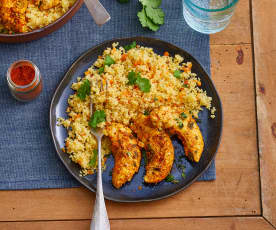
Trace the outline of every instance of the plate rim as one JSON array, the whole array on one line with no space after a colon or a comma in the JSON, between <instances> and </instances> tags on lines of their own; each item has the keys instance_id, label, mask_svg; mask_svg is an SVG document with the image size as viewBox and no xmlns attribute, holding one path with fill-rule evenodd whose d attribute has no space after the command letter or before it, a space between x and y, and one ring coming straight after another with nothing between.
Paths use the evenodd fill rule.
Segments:
<instances>
[{"instance_id":1,"label":"plate rim","mask_svg":"<svg viewBox=\"0 0 276 230\"><path fill-rule=\"evenodd\" d=\"M54 105L54 101L59 91L62 86L64 81L67 79L71 72L78 63L80 61L89 53L94 50L96 50L109 43L119 42L129 40L149 40L162 43L175 48L184 52L189 55L192 61L196 61L203 72L207 77L211 84L217 97L220 110L221 124L219 128L219 135L216 150L205 168L191 180L181 188L177 188L175 191L165 195L154 198L134 200L124 200L111 197L104 194L105 199L112 201L126 203L147 202L164 199L174 195L186 189L191 185L208 169L215 158L217 154L221 141L222 134L223 130L223 109L220 97L214 83L209 75L199 61L195 58L187 51L167 41L155 38L142 36L133 36L135 37L130 37L114 38L103 42L88 49L81 54L71 65L67 70L58 84L57 88L56 88L51 100L49 114L49 119L50 117L49 123L51 134L52 140L55 147L56 153L63 164L72 176L81 184L89 190L95 193L97 191L89 186L84 182L77 176L71 172L71 170L67 164L63 159L60 154L57 146L57 142L52 128L52 119L53 121L52 113Z\"/></svg>"}]
</instances>

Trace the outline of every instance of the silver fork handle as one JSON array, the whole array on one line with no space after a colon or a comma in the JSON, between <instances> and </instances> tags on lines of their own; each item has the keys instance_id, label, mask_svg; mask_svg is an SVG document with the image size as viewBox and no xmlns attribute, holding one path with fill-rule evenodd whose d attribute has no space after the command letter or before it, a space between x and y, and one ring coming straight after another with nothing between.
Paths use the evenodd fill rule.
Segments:
<instances>
[{"instance_id":1,"label":"silver fork handle","mask_svg":"<svg viewBox=\"0 0 276 230\"><path fill-rule=\"evenodd\" d=\"M103 6L98 0L84 0L85 3L96 24L98 25L102 25L106 23L106 22L110 20L110 16L109 14Z\"/></svg>"},{"instance_id":2,"label":"silver fork handle","mask_svg":"<svg viewBox=\"0 0 276 230\"><path fill-rule=\"evenodd\" d=\"M90 226L90 230L110 230L110 225L104 200L103 190L102 183L102 179L101 160L101 137L97 137L98 145L98 163L97 182L97 188L96 199L94 207L94 211L91 224Z\"/></svg>"}]
</instances>

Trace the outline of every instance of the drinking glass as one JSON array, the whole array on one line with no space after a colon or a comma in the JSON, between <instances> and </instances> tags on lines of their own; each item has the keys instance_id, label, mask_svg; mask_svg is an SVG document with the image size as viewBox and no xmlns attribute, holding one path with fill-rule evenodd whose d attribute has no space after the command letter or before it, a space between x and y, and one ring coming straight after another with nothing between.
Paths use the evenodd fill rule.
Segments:
<instances>
[{"instance_id":1,"label":"drinking glass","mask_svg":"<svg viewBox=\"0 0 276 230\"><path fill-rule=\"evenodd\" d=\"M209 34L215 33L220 31L224 29L228 25L233 14L236 6L239 0L183 0L183 14L186 21L189 26L195 30L202 33Z\"/></svg>"}]
</instances>

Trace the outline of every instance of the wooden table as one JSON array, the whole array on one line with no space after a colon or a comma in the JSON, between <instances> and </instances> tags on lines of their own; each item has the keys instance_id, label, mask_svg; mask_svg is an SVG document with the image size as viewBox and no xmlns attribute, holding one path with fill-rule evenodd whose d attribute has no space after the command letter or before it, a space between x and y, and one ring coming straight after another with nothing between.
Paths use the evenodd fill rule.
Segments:
<instances>
[{"instance_id":1,"label":"wooden table","mask_svg":"<svg viewBox=\"0 0 276 230\"><path fill-rule=\"evenodd\" d=\"M186 190L172 197L162 200L153 202L132 204L107 202L107 207L111 222L112 230L156 229L161 230L174 229L237 230L235 229L266 230L273 229L276 225L276 173L273 167L276 163L276 114L276 90L276 26L275 20L276 8L276 0L240 0L238 7L230 25L225 31L211 36L211 61L212 77L221 97L224 111L224 127L222 140L216 160L217 180L210 182L197 182ZM34 190L26 191L0 191L0 229L18 229L22 230L37 229L52 229L81 230L88 229L95 195L84 188L65 189Z\"/></svg>"}]
</instances>

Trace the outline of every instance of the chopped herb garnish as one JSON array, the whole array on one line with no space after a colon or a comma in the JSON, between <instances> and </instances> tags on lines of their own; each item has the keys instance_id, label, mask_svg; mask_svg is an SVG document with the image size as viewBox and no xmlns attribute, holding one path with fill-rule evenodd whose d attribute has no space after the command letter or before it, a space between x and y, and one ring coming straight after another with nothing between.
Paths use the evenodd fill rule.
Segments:
<instances>
[{"instance_id":1,"label":"chopped herb garnish","mask_svg":"<svg viewBox=\"0 0 276 230\"><path fill-rule=\"evenodd\" d=\"M170 182L175 184L178 183L180 182L177 180L175 180L174 176L170 174L165 178L166 183L167 182Z\"/></svg>"},{"instance_id":2,"label":"chopped herb garnish","mask_svg":"<svg viewBox=\"0 0 276 230\"><path fill-rule=\"evenodd\" d=\"M104 63L104 65L111 66L109 65L115 64L115 62L108 54L105 58Z\"/></svg>"},{"instance_id":3,"label":"chopped herb garnish","mask_svg":"<svg viewBox=\"0 0 276 230\"><path fill-rule=\"evenodd\" d=\"M181 73L180 70L175 70L174 73L174 77L179 78L180 78Z\"/></svg>"},{"instance_id":4,"label":"chopped herb garnish","mask_svg":"<svg viewBox=\"0 0 276 230\"><path fill-rule=\"evenodd\" d=\"M131 156L131 152L127 152L127 154L130 158Z\"/></svg>"},{"instance_id":5,"label":"chopped herb garnish","mask_svg":"<svg viewBox=\"0 0 276 230\"><path fill-rule=\"evenodd\" d=\"M150 113L150 111L146 110L144 111L144 115L148 116Z\"/></svg>"},{"instance_id":6,"label":"chopped herb garnish","mask_svg":"<svg viewBox=\"0 0 276 230\"><path fill-rule=\"evenodd\" d=\"M104 72L104 67L105 66L101 67L98 69L98 73L101 74Z\"/></svg>"},{"instance_id":7,"label":"chopped herb garnish","mask_svg":"<svg viewBox=\"0 0 276 230\"><path fill-rule=\"evenodd\" d=\"M181 177L182 175L182 179L183 177L185 180L186 176L185 172L182 172Z\"/></svg>"},{"instance_id":8,"label":"chopped herb garnish","mask_svg":"<svg viewBox=\"0 0 276 230\"><path fill-rule=\"evenodd\" d=\"M149 92L151 87L151 85L149 79L145 78L142 78L140 74L141 73L137 73L133 71L132 71L128 73L128 85L137 85L141 91L145 92Z\"/></svg>"},{"instance_id":9,"label":"chopped herb garnish","mask_svg":"<svg viewBox=\"0 0 276 230\"><path fill-rule=\"evenodd\" d=\"M144 160L145 166L147 165L147 157L145 149L142 149L141 153L142 151L142 155Z\"/></svg>"},{"instance_id":10,"label":"chopped herb garnish","mask_svg":"<svg viewBox=\"0 0 276 230\"><path fill-rule=\"evenodd\" d=\"M158 100L155 96L154 101L158 101Z\"/></svg>"},{"instance_id":11,"label":"chopped herb garnish","mask_svg":"<svg viewBox=\"0 0 276 230\"><path fill-rule=\"evenodd\" d=\"M77 91L77 95L81 100L85 100L86 96L90 94L90 84L89 80L85 79L78 90Z\"/></svg>"},{"instance_id":12,"label":"chopped herb garnish","mask_svg":"<svg viewBox=\"0 0 276 230\"><path fill-rule=\"evenodd\" d=\"M188 84L184 84L184 87L187 88L190 86Z\"/></svg>"},{"instance_id":13,"label":"chopped herb garnish","mask_svg":"<svg viewBox=\"0 0 276 230\"><path fill-rule=\"evenodd\" d=\"M137 78L139 74L140 73L137 74L136 72L132 71L128 73L128 80L129 80L128 84L130 85L134 85L136 82Z\"/></svg>"},{"instance_id":14,"label":"chopped herb garnish","mask_svg":"<svg viewBox=\"0 0 276 230\"><path fill-rule=\"evenodd\" d=\"M193 118L195 119L197 123L201 123L201 119L197 118Z\"/></svg>"},{"instance_id":15,"label":"chopped herb garnish","mask_svg":"<svg viewBox=\"0 0 276 230\"><path fill-rule=\"evenodd\" d=\"M89 126L93 128L96 128L98 124L105 121L106 116L104 111L102 110L99 110L95 111L91 117L89 122Z\"/></svg>"},{"instance_id":16,"label":"chopped herb garnish","mask_svg":"<svg viewBox=\"0 0 276 230\"><path fill-rule=\"evenodd\" d=\"M146 92L150 92L151 85L149 79L145 78L138 77L136 81L136 83L139 87L141 91Z\"/></svg>"},{"instance_id":17,"label":"chopped herb garnish","mask_svg":"<svg viewBox=\"0 0 276 230\"><path fill-rule=\"evenodd\" d=\"M89 166L94 168L96 166L97 158L98 153L96 149L94 149L93 152L92 158L90 159Z\"/></svg>"},{"instance_id":18,"label":"chopped herb garnish","mask_svg":"<svg viewBox=\"0 0 276 230\"><path fill-rule=\"evenodd\" d=\"M183 111L180 115L180 118L183 119L187 118L187 116Z\"/></svg>"},{"instance_id":19,"label":"chopped herb garnish","mask_svg":"<svg viewBox=\"0 0 276 230\"><path fill-rule=\"evenodd\" d=\"M125 51L127 51L131 49L136 47L136 41L133 41L131 44L124 46Z\"/></svg>"},{"instance_id":20,"label":"chopped herb garnish","mask_svg":"<svg viewBox=\"0 0 276 230\"><path fill-rule=\"evenodd\" d=\"M183 128L183 124L181 120L177 118L175 119L177 123L179 128L182 129Z\"/></svg>"}]
</instances>

